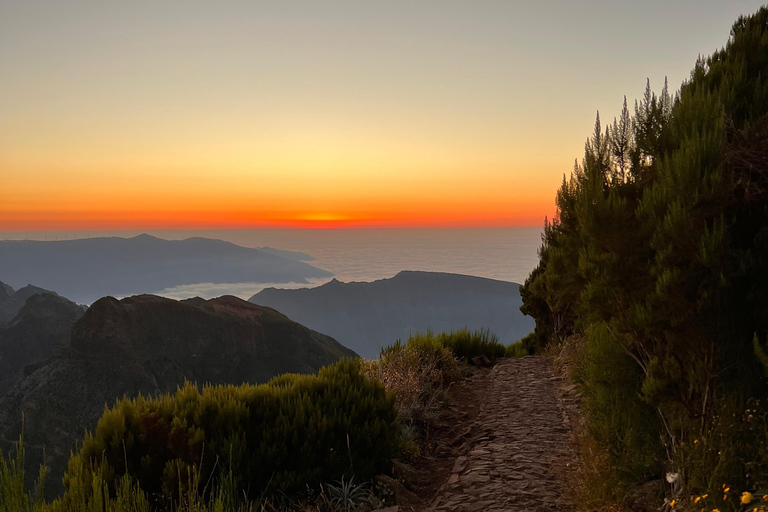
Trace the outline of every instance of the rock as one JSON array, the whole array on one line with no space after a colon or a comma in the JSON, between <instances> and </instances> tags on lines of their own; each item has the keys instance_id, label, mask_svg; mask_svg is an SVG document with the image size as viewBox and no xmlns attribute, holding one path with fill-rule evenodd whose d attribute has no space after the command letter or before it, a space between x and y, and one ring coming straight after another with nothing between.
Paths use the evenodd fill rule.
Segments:
<instances>
[{"instance_id":1,"label":"rock","mask_svg":"<svg viewBox=\"0 0 768 512\"><path fill-rule=\"evenodd\" d=\"M488 367L492 365L491 361L483 354L479 355L481 356L478 356L471 358L471 362L476 366L481 367Z\"/></svg>"},{"instance_id":2,"label":"rock","mask_svg":"<svg viewBox=\"0 0 768 512\"><path fill-rule=\"evenodd\" d=\"M665 485L663 479L659 479L644 483L630 490L626 496L626 503L633 512L655 512L659 510L664 501Z\"/></svg>"},{"instance_id":3,"label":"rock","mask_svg":"<svg viewBox=\"0 0 768 512\"><path fill-rule=\"evenodd\" d=\"M407 489L398 481L386 475L378 475L374 479L387 487L392 491L397 502L403 504L416 504L420 501L417 495Z\"/></svg>"},{"instance_id":4,"label":"rock","mask_svg":"<svg viewBox=\"0 0 768 512\"><path fill-rule=\"evenodd\" d=\"M393 475L407 486L411 487L419 482L419 472L411 466L396 459L392 459Z\"/></svg>"}]
</instances>

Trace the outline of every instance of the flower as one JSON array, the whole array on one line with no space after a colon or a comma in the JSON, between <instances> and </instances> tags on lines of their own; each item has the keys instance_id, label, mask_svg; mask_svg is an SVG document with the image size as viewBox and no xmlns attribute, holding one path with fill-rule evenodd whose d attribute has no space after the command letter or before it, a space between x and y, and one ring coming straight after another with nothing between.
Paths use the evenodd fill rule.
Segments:
<instances>
[{"instance_id":1,"label":"flower","mask_svg":"<svg viewBox=\"0 0 768 512\"><path fill-rule=\"evenodd\" d=\"M742 504L748 504L753 501L753 495L749 492L743 492L740 500Z\"/></svg>"}]
</instances>

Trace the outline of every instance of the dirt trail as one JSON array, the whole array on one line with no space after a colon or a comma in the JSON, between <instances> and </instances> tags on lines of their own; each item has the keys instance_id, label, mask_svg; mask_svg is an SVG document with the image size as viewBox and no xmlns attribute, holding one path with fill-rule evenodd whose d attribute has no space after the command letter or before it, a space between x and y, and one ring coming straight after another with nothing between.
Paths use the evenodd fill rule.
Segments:
<instances>
[{"instance_id":1,"label":"dirt trail","mask_svg":"<svg viewBox=\"0 0 768 512\"><path fill-rule=\"evenodd\" d=\"M470 425L464 425L466 441L460 455L456 458L450 475L438 490L433 501L421 510L433 512L513 511L518 512L573 511L562 485L575 470L576 452L572 442L567 398L563 400L562 382L552 374L549 358L541 356L532 357L503 359L484 376L487 380L487 387L479 398L480 406L476 416Z\"/></svg>"}]
</instances>

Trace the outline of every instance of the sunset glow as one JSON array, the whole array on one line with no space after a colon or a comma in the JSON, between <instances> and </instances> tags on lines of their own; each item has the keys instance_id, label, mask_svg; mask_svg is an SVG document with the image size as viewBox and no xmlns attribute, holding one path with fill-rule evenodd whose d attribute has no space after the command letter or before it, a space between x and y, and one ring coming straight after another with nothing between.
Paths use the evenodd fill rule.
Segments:
<instances>
[{"instance_id":1,"label":"sunset glow","mask_svg":"<svg viewBox=\"0 0 768 512\"><path fill-rule=\"evenodd\" d=\"M697 57L721 45L731 19L758 6L758 2L704 5L686 9L669 6L665 21L647 18L645 5L621 6L602 1L587 9L562 1L532 4L511 2L455 3L344 3L328 9L312 3L187 3L69 4L10 1L0 8L0 232L144 229L299 227L428 227L541 226L545 217L553 217L555 191L580 154L598 108L611 120L626 93L630 101L641 94L648 76L657 90L667 75L676 89ZM618 22L628 18L637 28L653 22L660 40L675 52L650 49L641 29L622 35L614 46L604 42ZM702 15L688 26L680 21L692 11ZM674 27L669 36L659 23Z\"/></svg>"}]
</instances>

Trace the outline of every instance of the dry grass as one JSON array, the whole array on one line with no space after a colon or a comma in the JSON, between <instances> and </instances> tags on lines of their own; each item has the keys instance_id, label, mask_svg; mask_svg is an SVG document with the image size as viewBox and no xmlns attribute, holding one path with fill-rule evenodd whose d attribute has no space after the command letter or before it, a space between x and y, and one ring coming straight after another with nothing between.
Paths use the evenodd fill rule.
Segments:
<instances>
[{"instance_id":1,"label":"dry grass","mask_svg":"<svg viewBox=\"0 0 768 512\"><path fill-rule=\"evenodd\" d=\"M398 421L402 424L412 424L425 425L437 418L445 399L445 390L449 384L464 377L464 371L451 351L442 347L426 348L414 345L396 346L395 348L383 352L379 360L366 360L363 367L367 377L377 379L384 384L386 390L394 395Z\"/></svg>"}]
</instances>

